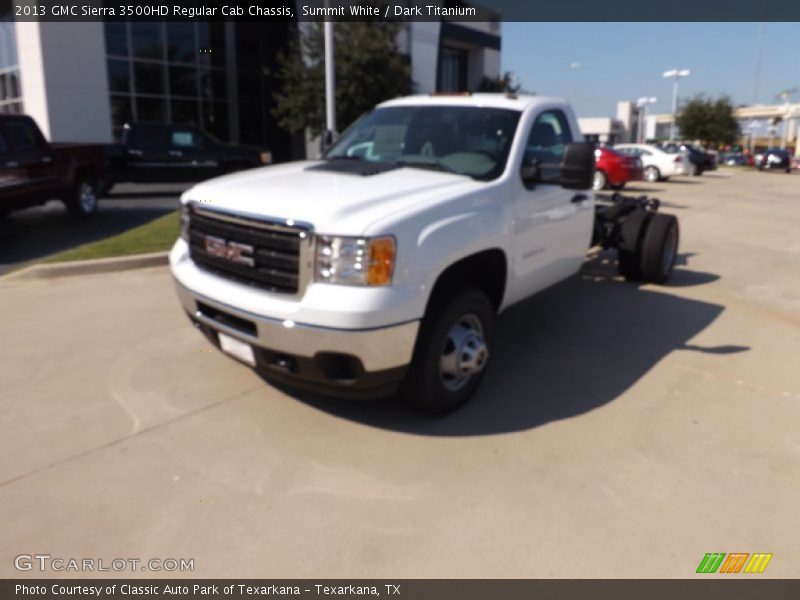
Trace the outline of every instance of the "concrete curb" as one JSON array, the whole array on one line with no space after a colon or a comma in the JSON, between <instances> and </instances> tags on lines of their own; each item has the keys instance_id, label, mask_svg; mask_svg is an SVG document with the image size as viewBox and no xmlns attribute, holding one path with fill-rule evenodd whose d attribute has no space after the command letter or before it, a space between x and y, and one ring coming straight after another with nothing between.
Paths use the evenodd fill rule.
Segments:
<instances>
[{"instance_id":1,"label":"concrete curb","mask_svg":"<svg viewBox=\"0 0 800 600\"><path fill-rule=\"evenodd\" d=\"M0 277L0 281L7 281L21 279L50 279L68 276L116 272L151 267L164 266L168 264L168 252L142 254L130 256L46 264L36 264Z\"/></svg>"}]
</instances>

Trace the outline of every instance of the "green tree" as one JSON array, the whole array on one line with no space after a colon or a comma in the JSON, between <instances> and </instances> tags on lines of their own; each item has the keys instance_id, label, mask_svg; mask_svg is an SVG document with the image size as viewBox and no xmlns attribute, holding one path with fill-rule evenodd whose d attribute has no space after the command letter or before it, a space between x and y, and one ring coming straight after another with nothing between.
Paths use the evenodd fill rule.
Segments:
<instances>
[{"instance_id":1,"label":"green tree","mask_svg":"<svg viewBox=\"0 0 800 600\"><path fill-rule=\"evenodd\" d=\"M397 40L401 25L397 23L368 22L338 22L334 25L337 128L342 131L359 116L382 101L411 93L412 86L410 60L398 50ZM324 38L322 23L308 23L301 26L299 34L287 52L278 57L280 89L274 93L276 104L273 113L281 126L294 133L309 128L313 135L319 135L325 128Z\"/></svg>"},{"instance_id":2,"label":"green tree","mask_svg":"<svg viewBox=\"0 0 800 600\"><path fill-rule=\"evenodd\" d=\"M512 72L508 71L501 76L494 78L484 76L481 81L477 89L478 92L493 92L518 93L521 89L521 85L515 81L515 78Z\"/></svg>"},{"instance_id":3,"label":"green tree","mask_svg":"<svg viewBox=\"0 0 800 600\"><path fill-rule=\"evenodd\" d=\"M739 124L734 115L733 105L728 97L722 97L716 100L707 99L702 96L696 96L685 105L677 116L676 123L680 129L682 137L689 139L695 139L711 145L730 144L734 143L740 134Z\"/></svg>"}]
</instances>

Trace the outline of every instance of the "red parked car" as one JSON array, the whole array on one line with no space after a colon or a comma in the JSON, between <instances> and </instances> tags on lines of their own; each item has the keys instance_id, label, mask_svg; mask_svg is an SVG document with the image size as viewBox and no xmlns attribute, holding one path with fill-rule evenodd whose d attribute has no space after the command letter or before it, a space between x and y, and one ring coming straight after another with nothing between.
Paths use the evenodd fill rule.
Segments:
<instances>
[{"instance_id":1,"label":"red parked car","mask_svg":"<svg viewBox=\"0 0 800 600\"><path fill-rule=\"evenodd\" d=\"M624 155L610 148L602 146L595 149L595 173L593 183L593 190L601 190L609 187L615 190L622 189L628 181L639 181L643 179L643 168L641 160L636 157Z\"/></svg>"}]
</instances>

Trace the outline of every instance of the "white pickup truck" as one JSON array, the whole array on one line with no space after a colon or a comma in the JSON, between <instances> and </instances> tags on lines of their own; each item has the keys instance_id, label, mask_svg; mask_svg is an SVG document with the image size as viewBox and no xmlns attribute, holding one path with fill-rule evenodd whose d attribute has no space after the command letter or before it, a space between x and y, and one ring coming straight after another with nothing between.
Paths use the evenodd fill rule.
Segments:
<instances>
[{"instance_id":1,"label":"white pickup truck","mask_svg":"<svg viewBox=\"0 0 800 600\"><path fill-rule=\"evenodd\" d=\"M619 249L619 270L626 278L662 282L671 274L678 247L678 223L674 217L657 213L658 201L591 194L595 149L583 140L571 107L560 99L494 94L411 96L385 102L355 122L320 159L264 167L205 181L182 195L181 236L170 253L170 263L181 303L191 319L216 347L258 370L268 380L331 395L367 398L397 393L428 412L442 414L461 406L477 388L492 354L495 315L511 305L577 273L591 245Z\"/></svg>"}]
</instances>

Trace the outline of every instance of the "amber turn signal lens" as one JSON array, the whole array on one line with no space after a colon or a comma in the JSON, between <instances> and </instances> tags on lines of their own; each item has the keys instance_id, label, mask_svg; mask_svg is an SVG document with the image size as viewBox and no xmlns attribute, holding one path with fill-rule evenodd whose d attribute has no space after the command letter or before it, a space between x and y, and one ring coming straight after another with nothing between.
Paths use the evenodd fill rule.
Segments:
<instances>
[{"instance_id":1,"label":"amber turn signal lens","mask_svg":"<svg viewBox=\"0 0 800 600\"><path fill-rule=\"evenodd\" d=\"M367 283L370 285L386 285L390 284L392 280L395 257L395 240L391 237L370 239L369 246L369 264L367 276Z\"/></svg>"}]
</instances>

